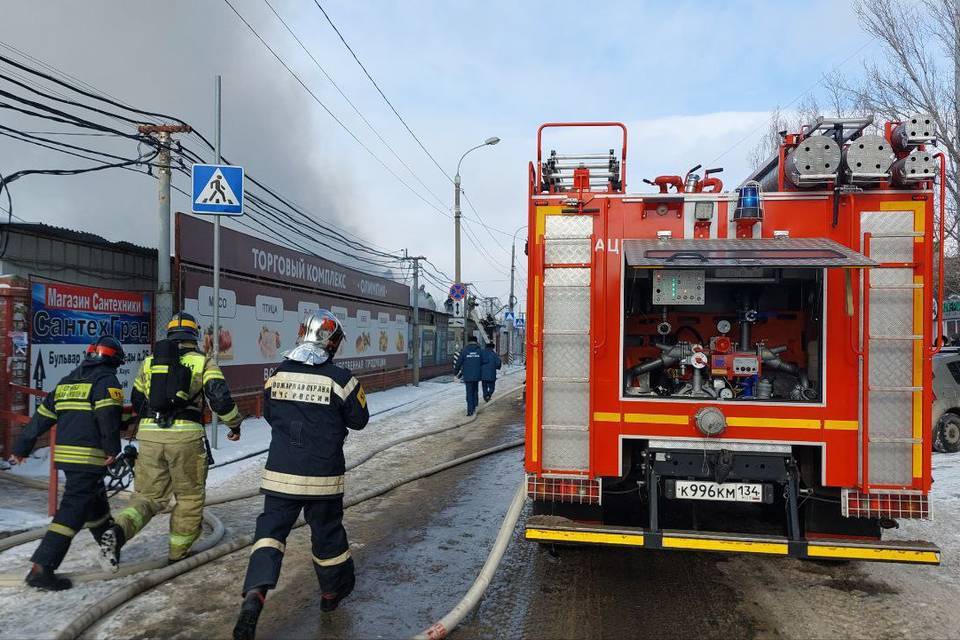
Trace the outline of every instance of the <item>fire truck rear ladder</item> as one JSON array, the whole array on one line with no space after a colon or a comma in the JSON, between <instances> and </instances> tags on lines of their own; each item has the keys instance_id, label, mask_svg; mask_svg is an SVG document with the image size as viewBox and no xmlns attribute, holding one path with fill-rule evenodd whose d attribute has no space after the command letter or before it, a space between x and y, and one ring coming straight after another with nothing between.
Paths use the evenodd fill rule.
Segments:
<instances>
[{"instance_id":1,"label":"fire truck rear ladder","mask_svg":"<svg viewBox=\"0 0 960 640\"><path fill-rule=\"evenodd\" d=\"M916 394L923 391L917 384L915 368L922 365L922 349L915 348L924 336L916 333L917 321L914 297L926 286L921 282L915 282L914 274L918 265L912 261L881 261L873 254L874 240L884 241L883 257L905 257L912 254L916 239L925 237L923 232L910 230L914 227L913 215L888 212L863 214L862 228L880 228L885 230L863 232L862 250L865 255L879 260L874 277L869 269L863 271L863 287L860 354L862 358L864 377L861 387L861 430L860 489L863 494L870 494L879 486L904 488L895 490L898 505L905 497L909 503L912 493L914 448L923 444L923 438L914 431ZM843 515L866 515L861 512L850 513L851 491L844 491ZM871 305L877 302L885 307L882 318L871 318ZM854 498L857 508L870 502L865 496ZM925 502L917 491L918 506L925 510Z\"/></svg>"}]
</instances>

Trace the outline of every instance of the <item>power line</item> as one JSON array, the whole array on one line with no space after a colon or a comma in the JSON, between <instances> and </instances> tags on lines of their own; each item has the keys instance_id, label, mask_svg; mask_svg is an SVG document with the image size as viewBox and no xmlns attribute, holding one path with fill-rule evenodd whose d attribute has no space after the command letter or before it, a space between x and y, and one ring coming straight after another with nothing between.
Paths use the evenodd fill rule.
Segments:
<instances>
[{"instance_id":1,"label":"power line","mask_svg":"<svg viewBox=\"0 0 960 640\"><path fill-rule=\"evenodd\" d=\"M367 127L420 184L432 196L444 207L444 201L432 191L416 173L399 155L380 133L369 121L349 97L344 92L323 67L316 58L307 48L268 0L264 0L265 3L302 49L310 58L324 76L350 106Z\"/></svg>"},{"instance_id":2,"label":"power line","mask_svg":"<svg viewBox=\"0 0 960 640\"><path fill-rule=\"evenodd\" d=\"M366 76L370 81L404 127L434 164L452 184L453 179L443 168L405 121L374 79L365 66L360 60L353 49L346 40L338 28L333 22L318 0L313 0L323 14L327 21L334 30L343 44L363 71Z\"/></svg>"},{"instance_id":3,"label":"power line","mask_svg":"<svg viewBox=\"0 0 960 640\"><path fill-rule=\"evenodd\" d=\"M401 177L378 156L348 127L331 111L287 64L253 27L237 10L229 0L223 0L251 32L313 99L346 133L398 181L422 201L440 214L448 218L453 217L428 200Z\"/></svg>"}]
</instances>

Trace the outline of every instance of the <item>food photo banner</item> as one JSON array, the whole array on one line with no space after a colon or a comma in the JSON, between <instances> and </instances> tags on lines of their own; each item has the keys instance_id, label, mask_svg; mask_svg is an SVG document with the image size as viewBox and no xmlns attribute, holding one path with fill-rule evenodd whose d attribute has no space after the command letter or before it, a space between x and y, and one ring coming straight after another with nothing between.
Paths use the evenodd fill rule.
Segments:
<instances>
[{"instance_id":1,"label":"food photo banner","mask_svg":"<svg viewBox=\"0 0 960 640\"><path fill-rule=\"evenodd\" d=\"M262 385L282 358L281 354L295 345L300 319L309 311L324 307L336 315L343 325L346 336L337 355L336 362L359 374L402 368L407 364L409 309L380 304L374 301L360 301L295 287L287 287L252 278L224 275L220 279L220 321L219 344L221 365L230 384L242 388ZM183 310L194 315L201 327L202 350L212 353L214 301L211 272L182 266L180 285Z\"/></svg>"}]
</instances>

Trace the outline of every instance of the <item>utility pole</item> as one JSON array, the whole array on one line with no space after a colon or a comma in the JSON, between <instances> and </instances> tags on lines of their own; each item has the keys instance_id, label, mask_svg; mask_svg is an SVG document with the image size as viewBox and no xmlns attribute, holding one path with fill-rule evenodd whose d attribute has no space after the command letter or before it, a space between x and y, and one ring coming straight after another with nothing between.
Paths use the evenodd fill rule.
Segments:
<instances>
[{"instance_id":1,"label":"utility pole","mask_svg":"<svg viewBox=\"0 0 960 640\"><path fill-rule=\"evenodd\" d=\"M425 256L418 256L410 257L405 255L404 260L412 261L413 265L413 300L412 304L413 310L411 347L413 352L412 363L412 382L414 386L419 386L420 379L421 359L420 334L419 327L419 270L420 260L424 260Z\"/></svg>"},{"instance_id":2,"label":"utility pole","mask_svg":"<svg viewBox=\"0 0 960 640\"><path fill-rule=\"evenodd\" d=\"M461 202L461 179L458 166L458 170L454 179L455 192L454 205L455 239L455 283L461 283ZM463 326L457 330L458 337L457 344L458 350L462 350L466 340L466 299L464 299L464 309Z\"/></svg>"},{"instance_id":3,"label":"utility pole","mask_svg":"<svg viewBox=\"0 0 960 640\"><path fill-rule=\"evenodd\" d=\"M220 259L221 215L214 215L213 267L213 288L214 292L213 319L213 357L215 364L219 367L219 350L220 306L219 302L220 292ZM214 164L220 165L222 161L221 146L221 75L218 74L215 79L215 138L214 151L215 157ZM212 448L218 448L218 426L219 420L216 412L212 410L211 437L211 444Z\"/></svg>"},{"instance_id":4,"label":"utility pole","mask_svg":"<svg viewBox=\"0 0 960 640\"><path fill-rule=\"evenodd\" d=\"M510 291L510 296L508 302L511 320L509 324L508 341L508 363L513 364L513 351L514 335L516 326L515 305L515 251L517 234L522 230L526 228L526 224L514 231L511 249Z\"/></svg>"},{"instance_id":5,"label":"utility pole","mask_svg":"<svg viewBox=\"0 0 960 640\"><path fill-rule=\"evenodd\" d=\"M455 241L455 284L462 284L461 277L461 182L460 170L463 160L470 152L483 147L499 144L500 138L495 136L487 138L482 144L473 147L464 152L459 161L454 179L455 192L454 203ZM464 326L458 330L460 340L459 349L462 349L466 341L466 316L464 319Z\"/></svg>"},{"instance_id":6,"label":"utility pole","mask_svg":"<svg viewBox=\"0 0 960 640\"><path fill-rule=\"evenodd\" d=\"M513 364L513 337L515 324L514 307L515 303L514 288L515 264L515 243L513 243L511 249L510 291L508 300L509 314L507 349L507 358L508 364Z\"/></svg>"},{"instance_id":7,"label":"utility pole","mask_svg":"<svg viewBox=\"0 0 960 640\"><path fill-rule=\"evenodd\" d=\"M164 338L166 327L173 314L173 298L171 284L170 255L171 217L170 199L171 185L171 170L170 166L171 156L171 133L188 133L193 130L189 125L179 124L162 124L160 125L140 125L137 130L142 134L157 138L159 148L158 163L159 190L158 195L158 250L157 283L155 302L155 336L157 340Z\"/></svg>"}]
</instances>

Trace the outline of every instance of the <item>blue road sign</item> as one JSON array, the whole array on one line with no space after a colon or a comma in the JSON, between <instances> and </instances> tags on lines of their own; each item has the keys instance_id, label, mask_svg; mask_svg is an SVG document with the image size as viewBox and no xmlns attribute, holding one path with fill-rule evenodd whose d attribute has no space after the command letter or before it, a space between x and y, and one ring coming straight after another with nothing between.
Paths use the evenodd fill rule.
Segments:
<instances>
[{"instance_id":1,"label":"blue road sign","mask_svg":"<svg viewBox=\"0 0 960 640\"><path fill-rule=\"evenodd\" d=\"M515 317L513 313L508 311L504 314L504 321L508 323L514 321Z\"/></svg>"},{"instance_id":2,"label":"blue road sign","mask_svg":"<svg viewBox=\"0 0 960 640\"><path fill-rule=\"evenodd\" d=\"M449 294L450 298L456 301L462 300L466 297L467 293L466 287L460 283L456 283L451 286L449 290Z\"/></svg>"},{"instance_id":3,"label":"blue road sign","mask_svg":"<svg viewBox=\"0 0 960 640\"><path fill-rule=\"evenodd\" d=\"M192 213L205 214L239 216L243 214L243 200L244 172L242 167L227 165L216 165L194 164L192 168Z\"/></svg>"},{"instance_id":4,"label":"blue road sign","mask_svg":"<svg viewBox=\"0 0 960 640\"><path fill-rule=\"evenodd\" d=\"M524 328L525 324L525 322L523 318L519 318L521 319L517 319L515 324L515 328L520 329Z\"/></svg>"}]
</instances>

